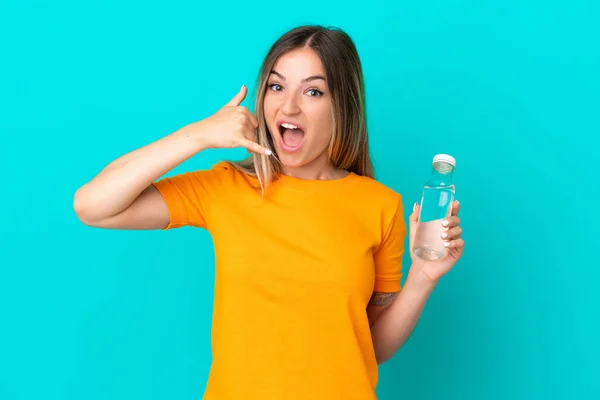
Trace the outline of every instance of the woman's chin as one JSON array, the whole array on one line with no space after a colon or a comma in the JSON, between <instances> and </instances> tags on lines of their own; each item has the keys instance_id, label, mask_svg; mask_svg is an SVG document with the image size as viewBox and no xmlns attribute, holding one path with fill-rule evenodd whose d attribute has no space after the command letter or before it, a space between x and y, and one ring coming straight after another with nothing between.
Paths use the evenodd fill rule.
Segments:
<instances>
[{"instance_id":1,"label":"woman's chin","mask_svg":"<svg viewBox=\"0 0 600 400\"><path fill-rule=\"evenodd\" d=\"M282 166L286 168L298 168L304 165L303 159L297 154L290 154L282 153L279 158L279 162L280 161Z\"/></svg>"},{"instance_id":2,"label":"woman's chin","mask_svg":"<svg viewBox=\"0 0 600 400\"><path fill-rule=\"evenodd\" d=\"M277 155L280 165L285 169L296 169L311 166L311 168L316 167L322 164L325 169L329 163L327 149L324 149L321 154L307 153L303 150L296 152L291 152L282 151L282 149L277 149Z\"/></svg>"}]
</instances>

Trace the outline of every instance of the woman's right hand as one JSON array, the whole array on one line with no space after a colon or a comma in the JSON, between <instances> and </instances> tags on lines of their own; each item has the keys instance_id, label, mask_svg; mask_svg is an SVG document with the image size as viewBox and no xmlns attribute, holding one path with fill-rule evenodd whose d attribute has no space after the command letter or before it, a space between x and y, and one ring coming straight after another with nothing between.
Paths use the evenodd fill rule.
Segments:
<instances>
[{"instance_id":1,"label":"woman's right hand","mask_svg":"<svg viewBox=\"0 0 600 400\"><path fill-rule=\"evenodd\" d=\"M244 84L241 89L228 103L215 113L207 118L184 127L182 131L197 137L202 142L203 148L229 148L244 147L250 152L256 152L268 155L272 154L270 150L258 144L255 131L258 127L258 122L255 116L245 107L240 105L246 96L248 89Z\"/></svg>"}]
</instances>

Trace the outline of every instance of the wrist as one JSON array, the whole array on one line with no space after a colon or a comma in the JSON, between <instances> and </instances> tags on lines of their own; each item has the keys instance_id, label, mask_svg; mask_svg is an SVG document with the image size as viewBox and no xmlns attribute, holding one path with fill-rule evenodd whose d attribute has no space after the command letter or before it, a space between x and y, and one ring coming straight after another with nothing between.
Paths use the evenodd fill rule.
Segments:
<instances>
[{"instance_id":1,"label":"wrist","mask_svg":"<svg viewBox=\"0 0 600 400\"><path fill-rule=\"evenodd\" d=\"M431 277L426 272L419 263L413 263L409 271L407 278L406 285L417 287L423 290L431 291L436 287L439 280Z\"/></svg>"},{"instance_id":2,"label":"wrist","mask_svg":"<svg viewBox=\"0 0 600 400\"><path fill-rule=\"evenodd\" d=\"M196 154L211 147L207 141L205 140L206 136L203 131L205 129L201 126L202 120L188 125L183 127L172 134L173 137L186 142L186 145L193 149Z\"/></svg>"}]
</instances>

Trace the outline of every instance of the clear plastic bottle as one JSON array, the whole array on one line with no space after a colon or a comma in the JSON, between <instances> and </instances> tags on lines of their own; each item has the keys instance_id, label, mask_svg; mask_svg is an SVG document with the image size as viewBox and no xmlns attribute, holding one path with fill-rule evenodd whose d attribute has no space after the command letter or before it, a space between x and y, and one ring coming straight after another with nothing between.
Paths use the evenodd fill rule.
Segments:
<instances>
[{"instance_id":1,"label":"clear plastic bottle","mask_svg":"<svg viewBox=\"0 0 600 400\"><path fill-rule=\"evenodd\" d=\"M436 260L441 258L445 255L446 249L444 245L445 240L440 235L447 230L442 224L443 220L451 215L453 200L454 202L455 188L452 180L452 176L456 165L456 161L452 156L444 154L437 154L433 159L433 170L430 179L425 183L420 204L420 208L413 249L414 254L420 258L426 260Z\"/></svg>"}]
</instances>

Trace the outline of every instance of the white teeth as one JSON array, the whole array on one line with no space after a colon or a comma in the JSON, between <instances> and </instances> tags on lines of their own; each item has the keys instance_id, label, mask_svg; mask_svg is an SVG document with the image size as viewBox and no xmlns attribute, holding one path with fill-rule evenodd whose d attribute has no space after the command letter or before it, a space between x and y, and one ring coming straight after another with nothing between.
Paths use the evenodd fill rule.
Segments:
<instances>
[{"instance_id":1,"label":"white teeth","mask_svg":"<svg viewBox=\"0 0 600 400\"><path fill-rule=\"evenodd\" d=\"M282 123L281 126L287 129L300 129L296 126L288 123Z\"/></svg>"}]
</instances>

